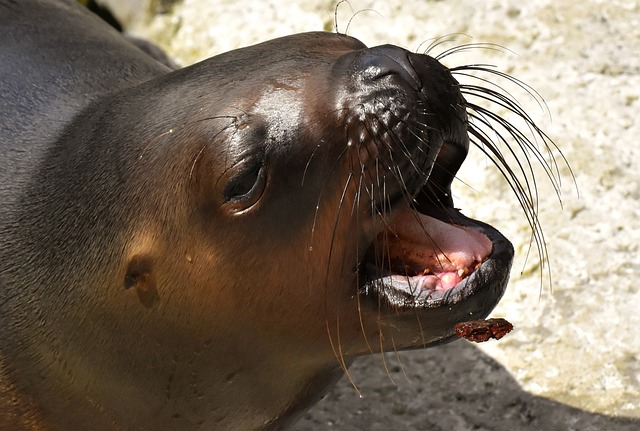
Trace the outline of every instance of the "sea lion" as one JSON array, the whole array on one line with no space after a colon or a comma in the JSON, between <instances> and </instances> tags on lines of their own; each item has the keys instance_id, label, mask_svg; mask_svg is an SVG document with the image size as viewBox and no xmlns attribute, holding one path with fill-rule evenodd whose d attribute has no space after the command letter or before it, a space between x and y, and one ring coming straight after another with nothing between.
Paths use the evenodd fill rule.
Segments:
<instances>
[{"instance_id":1,"label":"sea lion","mask_svg":"<svg viewBox=\"0 0 640 431\"><path fill-rule=\"evenodd\" d=\"M507 283L514 248L495 228L463 216L452 204L450 185L469 149L470 136L498 157L497 149L468 119L475 112L488 113L464 100L478 88L461 86L437 59L389 45L369 48L347 35L320 32L294 35L235 50L174 72L151 58L73 1L0 0L0 285L0 429L23 430L246 430L283 428L323 395L356 357L382 351L429 347L455 338L454 324L486 317L501 298Z\"/></svg>"},{"instance_id":2,"label":"sea lion","mask_svg":"<svg viewBox=\"0 0 640 431\"><path fill-rule=\"evenodd\" d=\"M122 25L114 15L109 8L93 0L78 0L78 2L94 13L115 29L123 34L126 39L147 54L158 61L172 69L178 69L179 67L159 46L149 41L132 35L127 33Z\"/></svg>"}]
</instances>

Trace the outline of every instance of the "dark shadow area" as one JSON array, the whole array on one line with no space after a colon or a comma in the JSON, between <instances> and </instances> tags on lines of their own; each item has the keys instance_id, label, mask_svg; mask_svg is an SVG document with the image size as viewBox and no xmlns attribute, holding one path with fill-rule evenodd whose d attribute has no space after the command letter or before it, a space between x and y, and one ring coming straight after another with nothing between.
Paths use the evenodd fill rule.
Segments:
<instances>
[{"instance_id":1,"label":"dark shadow area","mask_svg":"<svg viewBox=\"0 0 640 431\"><path fill-rule=\"evenodd\" d=\"M427 350L402 353L401 368L396 357L387 357L388 375L379 356L364 358L354 364L350 371L364 397L360 399L347 379L342 379L334 389L293 427L294 431L356 430L379 431L385 430L464 431L634 431L640 430L640 419L613 417L591 413L526 393L501 365L470 343L461 341Z\"/></svg>"}]
</instances>

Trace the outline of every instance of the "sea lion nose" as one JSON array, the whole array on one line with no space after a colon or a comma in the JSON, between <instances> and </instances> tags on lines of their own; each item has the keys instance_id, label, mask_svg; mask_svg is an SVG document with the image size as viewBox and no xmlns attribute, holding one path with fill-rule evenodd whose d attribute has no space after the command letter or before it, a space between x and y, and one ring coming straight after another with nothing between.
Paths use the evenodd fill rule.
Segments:
<instances>
[{"instance_id":1,"label":"sea lion nose","mask_svg":"<svg viewBox=\"0 0 640 431\"><path fill-rule=\"evenodd\" d=\"M418 91L422 88L422 83L418 74L412 64L408 56L408 51L398 47L390 45L382 45L366 50L359 59L359 65L363 71L363 77L372 81L377 81L390 75L398 75L414 89Z\"/></svg>"}]
</instances>

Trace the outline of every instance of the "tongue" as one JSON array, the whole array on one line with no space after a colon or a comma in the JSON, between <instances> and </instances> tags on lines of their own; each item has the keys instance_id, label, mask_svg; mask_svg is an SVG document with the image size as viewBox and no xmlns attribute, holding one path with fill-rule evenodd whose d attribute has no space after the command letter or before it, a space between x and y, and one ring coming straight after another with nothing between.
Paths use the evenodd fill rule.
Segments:
<instances>
[{"instance_id":1,"label":"tongue","mask_svg":"<svg viewBox=\"0 0 640 431\"><path fill-rule=\"evenodd\" d=\"M384 252L383 261L390 262L394 272L403 272L407 275L425 275L436 276L439 281L437 288L446 290L453 287L480 264L492 252L492 243L486 236L479 232L470 228L451 225L434 218L421 214L408 208L396 215L388 226L387 230L380 239L386 247L377 247Z\"/></svg>"}]
</instances>

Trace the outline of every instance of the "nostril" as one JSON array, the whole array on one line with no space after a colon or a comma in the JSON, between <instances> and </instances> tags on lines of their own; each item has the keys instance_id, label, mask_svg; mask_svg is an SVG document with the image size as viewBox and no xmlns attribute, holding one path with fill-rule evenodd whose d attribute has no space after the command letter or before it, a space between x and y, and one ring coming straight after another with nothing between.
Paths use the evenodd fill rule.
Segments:
<instances>
[{"instance_id":1,"label":"nostril","mask_svg":"<svg viewBox=\"0 0 640 431\"><path fill-rule=\"evenodd\" d=\"M389 45L385 45L368 49L362 56L360 60L360 64L364 71L364 76L372 81L379 80L390 75L398 75L402 78L416 90L422 89L422 83L419 76L413 67L407 55L407 50Z\"/></svg>"}]
</instances>

